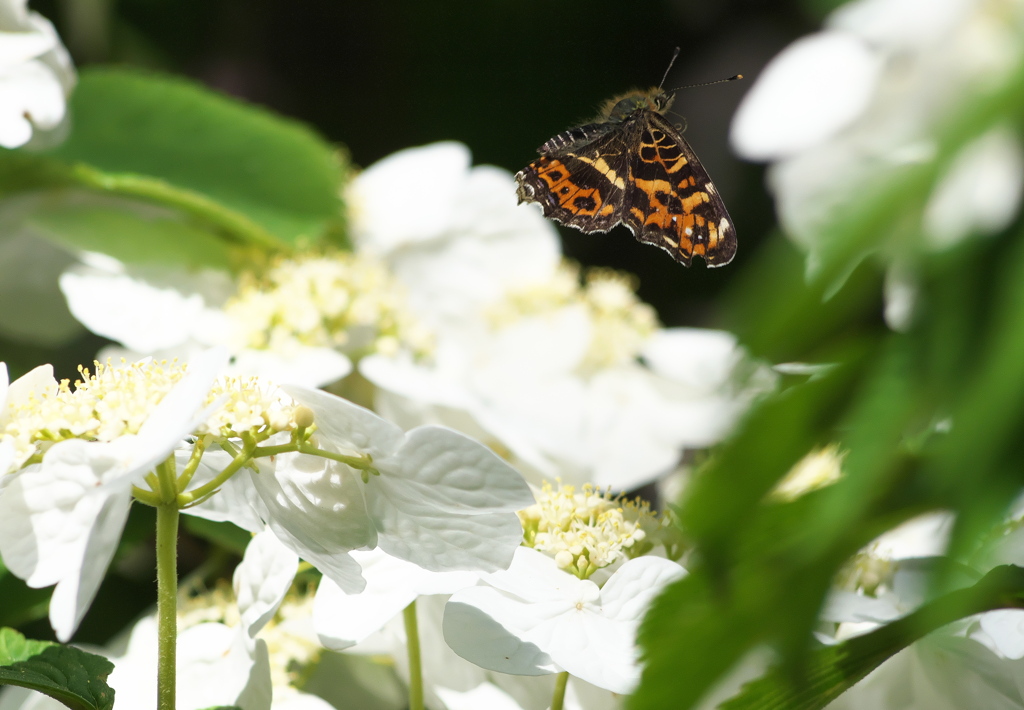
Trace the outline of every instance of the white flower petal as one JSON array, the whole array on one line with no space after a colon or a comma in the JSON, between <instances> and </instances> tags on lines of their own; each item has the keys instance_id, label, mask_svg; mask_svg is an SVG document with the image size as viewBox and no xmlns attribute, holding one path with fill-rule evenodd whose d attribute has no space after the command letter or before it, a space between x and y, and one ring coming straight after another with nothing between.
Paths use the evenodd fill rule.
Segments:
<instances>
[{"instance_id":1,"label":"white flower petal","mask_svg":"<svg viewBox=\"0 0 1024 710\"><path fill-rule=\"evenodd\" d=\"M416 599L416 594L412 589L397 587L390 589L376 589L371 586L372 576L363 593L346 594L328 578L324 577L318 587L314 603L313 618L314 627L322 644L332 650L343 650L361 642L380 629Z\"/></svg>"},{"instance_id":2,"label":"white flower petal","mask_svg":"<svg viewBox=\"0 0 1024 710\"><path fill-rule=\"evenodd\" d=\"M536 645L522 638L530 627L529 622L541 623L543 619L524 619L511 630L497 620L514 618L523 613L521 604L491 588L482 586L468 589L453 595L445 607L443 630L446 642L458 655L486 669L517 675L544 675L561 672L562 668L553 661L550 656ZM553 606L552 613L561 613L566 608L564 604Z\"/></svg>"},{"instance_id":3,"label":"white flower petal","mask_svg":"<svg viewBox=\"0 0 1024 710\"><path fill-rule=\"evenodd\" d=\"M829 16L827 24L832 28L854 33L870 43L886 45L890 49L914 49L942 39L945 35L956 30L967 14L976 4L973 0L858 0L841 6Z\"/></svg>"},{"instance_id":4,"label":"white flower petal","mask_svg":"<svg viewBox=\"0 0 1024 710\"><path fill-rule=\"evenodd\" d=\"M352 212L354 239L360 248L376 254L385 254L408 244L438 237L450 223L454 215L456 194L465 182L470 163L469 149L461 143L442 142L426 146L399 151L367 168L350 185L347 196ZM395 185L410 182L423 188L403 191L401 209L395 209Z\"/></svg>"},{"instance_id":5,"label":"white flower petal","mask_svg":"<svg viewBox=\"0 0 1024 710\"><path fill-rule=\"evenodd\" d=\"M360 592L365 585L359 566L348 554L350 550L376 545L376 536L370 520L366 514L359 482L346 467L319 457L294 454L276 456L276 466L262 460L260 472L248 474L259 495L264 520L283 543L349 592Z\"/></svg>"},{"instance_id":6,"label":"white flower petal","mask_svg":"<svg viewBox=\"0 0 1024 710\"><path fill-rule=\"evenodd\" d=\"M521 539L522 529L515 511L532 503L533 497L522 477L483 445L453 431L437 427L421 427L410 432L400 449L391 456L374 461L381 476L371 476L366 485L367 507L376 527L381 548L394 556L411 561L432 571L469 570L489 571L506 568Z\"/></svg>"},{"instance_id":7,"label":"white flower petal","mask_svg":"<svg viewBox=\"0 0 1024 710\"><path fill-rule=\"evenodd\" d=\"M601 589L602 611L613 620L638 624L655 597L661 593L665 586L684 577L687 572L677 563L660 557L646 556L629 560L616 571Z\"/></svg>"},{"instance_id":8,"label":"white flower petal","mask_svg":"<svg viewBox=\"0 0 1024 710\"><path fill-rule=\"evenodd\" d=\"M0 71L0 145L6 148L15 148L27 143L32 136L34 126L44 129L54 128L63 119L65 112L64 88L51 69L37 59Z\"/></svg>"},{"instance_id":9,"label":"white flower petal","mask_svg":"<svg viewBox=\"0 0 1024 710\"><path fill-rule=\"evenodd\" d=\"M366 409L327 392L293 385L286 385L281 388L295 400L313 410L318 431L318 438L341 448L346 448L371 455L375 461L392 453L401 443L404 435L399 428Z\"/></svg>"},{"instance_id":10,"label":"white flower petal","mask_svg":"<svg viewBox=\"0 0 1024 710\"><path fill-rule=\"evenodd\" d=\"M261 508L257 491L249 477L240 471L223 484L216 493L201 503L183 510L183 513L217 522L229 522L252 533L257 533L263 530L265 526L258 512ZM205 451L188 489L193 490L207 483L217 476L231 461L233 457L219 448L211 447ZM175 453L178 470L182 470L189 460L191 453L191 449L183 449Z\"/></svg>"},{"instance_id":11,"label":"white flower petal","mask_svg":"<svg viewBox=\"0 0 1024 710\"><path fill-rule=\"evenodd\" d=\"M55 38L40 32L22 31L0 31L0 73L14 66L24 63L45 53L53 48L56 44Z\"/></svg>"},{"instance_id":12,"label":"white flower petal","mask_svg":"<svg viewBox=\"0 0 1024 710\"><path fill-rule=\"evenodd\" d=\"M353 368L351 360L345 355L331 348L321 347L305 347L293 353L285 354L266 350L244 349L236 354L233 361L231 371L251 376L265 378L279 384L293 384L312 388L321 387L339 381L350 373Z\"/></svg>"},{"instance_id":13,"label":"white flower petal","mask_svg":"<svg viewBox=\"0 0 1024 710\"><path fill-rule=\"evenodd\" d=\"M532 549L520 547L510 570L486 576L489 586L472 587L454 594L445 609L444 636L456 653L485 668L513 674L534 675L566 669L571 675L619 694L630 693L639 679L638 652L634 642L637 625L655 595L667 584L686 574L678 564L661 558L647 557L629 561L613 574L602 590L589 580L580 580L557 568L553 560Z\"/></svg>"},{"instance_id":14,"label":"white flower petal","mask_svg":"<svg viewBox=\"0 0 1024 710\"><path fill-rule=\"evenodd\" d=\"M488 708L488 710L521 710L521 706L509 695L490 683L483 683L471 690L463 692L439 687L435 691L445 704L449 710L477 710L481 708Z\"/></svg>"},{"instance_id":15,"label":"white flower petal","mask_svg":"<svg viewBox=\"0 0 1024 710\"><path fill-rule=\"evenodd\" d=\"M0 495L0 555L8 569L35 588L57 584L50 605L51 623L60 641L69 640L96 593L116 549L129 510L131 479L123 474L115 445L69 439L54 445L47 453L42 464L32 465L17 474Z\"/></svg>"},{"instance_id":16,"label":"white flower petal","mask_svg":"<svg viewBox=\"0 0 1024 710\"><path fill-rule=\"evenodd\" d=\"M242 562L236 567L233 577L233 586L240 613L242 625L252 639L274 615L282 602L293 580L298 567L299 559L293 551L283 545L271 531L263 531L255 536L246 548Z\"/></svg>"},{"instance_id":17,"label":"white flower petal","mask_svg":"<svg viewBox=\"0 0 1024 710\"><path fill-rule=\"evenodd\" d=\"M101 270L93 266L75 265L60 276L60 287L74 316L91 331L117 341L132 350L148 353L188 342L195 324L207 308L202 293L186 287L189 275L179 269L166 274L167 279L154 280L156 275L148 273L144 276L129 272Z\"/></svg>"},{"instance_id":18,"label":"white flower petal","mask_svg":"<svg viewBox=\"0 0 1024 710\"><path fill-rule=\"evenodd\" d=\"M766 66L736 112L731 129L731 140L734 148L741 156L754 160L769 160L791 155L821 142L837 133L861 115L868 106L878 80L881 64L879 57L860 39L843 32L823 32L796 40Z\"/></svg>"},{"instance_id":19,"label":"white flower petal","mask_svg":"<svg viewBox=\"0 0 1024 710\"><path fill-rule=\"evenodd\" d=\"M727 331L693 328L668 328L655 331L642 348L643 359L654 372L690 387L695 391L713 391L727 382L742 358L736 337Z\"/></svg>"}]
</instances>

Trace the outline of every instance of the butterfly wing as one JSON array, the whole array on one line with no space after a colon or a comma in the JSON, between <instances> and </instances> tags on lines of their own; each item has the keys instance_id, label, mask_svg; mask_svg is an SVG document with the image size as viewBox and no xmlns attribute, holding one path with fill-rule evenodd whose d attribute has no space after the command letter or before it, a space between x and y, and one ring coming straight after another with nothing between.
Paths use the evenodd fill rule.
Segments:
<instances>
[{"instance_id":1,"label":"butterfly wing","mask_svg":"<svg viewBox=\"0 0 1024 710\"><path fill-rule=\"evenodd\" d=\"M622 221L622 208L629 161L628 151L618 124L606 123L581 126L554 137L545 143L539 151L543 154L516 175L519 202L535 202L541 205L545 217L587 233L606 232Z\"/></svg>"},{"instance_id":2,"label":"butterfly wing","mask_svg":"<svg viewBox=\"0 0 1024 710\"><path fill-rule=\"evenodd\" d=\"M737 247L734 227L723 202L707 173L688 144L671 124L655 111L645 111L631 119L639 124L637 147L630 155L629 174L623 202L623 221L639 241L657 246L667 251L679 262L689 266L694 255L701 256L711 268L724 265L733 260Z\"/></svg>"}]
</instances>

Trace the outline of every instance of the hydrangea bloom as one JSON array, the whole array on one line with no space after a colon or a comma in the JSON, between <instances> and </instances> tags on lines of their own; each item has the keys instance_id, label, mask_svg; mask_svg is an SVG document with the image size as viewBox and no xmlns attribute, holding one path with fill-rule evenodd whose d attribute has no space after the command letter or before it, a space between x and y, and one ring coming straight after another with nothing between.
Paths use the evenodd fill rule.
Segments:
<instances>
[{"instance_id":1,"label":"hydrangea bloom","mask_svg":"<svg viewBox=\"0 0 1024 710\"><path fill-rule=\"evenodd\" d=\"M518 549L510 569L483 576L481 584L454 593L445 608L443 627L446 641L457 654L484 668L517 675L542 675L567 671L573 676L617 694L632 692L641 675L635 632L651 601L665 585L684 576L686 571L678 564L662 557L641 554L654 547L643 529L657 529L653 514L641 505L625 511L622 500L587 488L578 493L570 486L548 489L539 497L536 506L521 513L526 523L526 546Z\"/></svg>"}]
</instances>

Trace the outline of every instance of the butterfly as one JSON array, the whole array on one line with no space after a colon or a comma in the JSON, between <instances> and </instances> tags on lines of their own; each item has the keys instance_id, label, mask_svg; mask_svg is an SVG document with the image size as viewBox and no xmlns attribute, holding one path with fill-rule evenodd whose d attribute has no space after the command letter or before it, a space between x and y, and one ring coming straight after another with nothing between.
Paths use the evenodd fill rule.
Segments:
<instances>
[{"instance_id":1,"label":"butterfly","mask_svg":"<svg viewBox=\"0 0 1024 710\"><path fill-rule=\"evenodd\" d=\"M627 225L638 241L662 248L687 267L695 254L702 257L710 268L725 265L733 259L737 248L735 230L722 199L696 155L675 126L665 116L674 99L674 91L665 92L660 86L646 90L635 90L607 101L595 121L558 134L537 149L540 156L516 175L518 203L538 203L546 217L586 233L607 232L620 223Z\"/></svg>"}]
</instances>

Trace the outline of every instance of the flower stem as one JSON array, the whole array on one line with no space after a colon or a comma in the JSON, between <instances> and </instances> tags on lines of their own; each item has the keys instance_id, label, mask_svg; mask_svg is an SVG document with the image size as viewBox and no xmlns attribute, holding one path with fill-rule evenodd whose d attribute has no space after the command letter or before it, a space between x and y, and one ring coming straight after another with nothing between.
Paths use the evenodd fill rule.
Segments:
<instances>
[{"instance_id":1,"label":"flower stem","mask_svg":"<svg viewBox=\"0 0 1024 710\"><path fill-rule=\"evenodd\" d=\"M556 680L550 710L562 710L564 703L564 698L569 677L568 671L563 671L556 676Z\"/></svg>"},{"instance_id":2,"label":"flower stem","mask_svg":"<svg viewBox=\"0 0 1024 710\"><path fill-rule=\"evenodd\" d=\"M215 226L240 243L275 250L287 248L284 243L248 217L217 202L200 193L173 185L160 179L139 175L106 173L84 164L74 165L72 176L79 183L94 189L114 194L134 196L179 210Z\"/></svg>"},{"instance_id":3,"label":"flower stem","mask_svg":"<svg viewBox=\"0 0 1024 710\"><path fill-rule=\"evenodd\" d=\"M157 505L156 545L158 594L157 603L158 635L158 673L157 710L175 710L176 672L176 646L177 624L176 606L177 596L177 540L179 511L175 502Z\"/></svg>"},{"instance_id":4,"label":"flower stem","mask_svg":"<svg viewBox=\"0 0 1024 710\"><path fill-rule=\"evenodd\" d=\"M416 602L412 601L403 611L403 617L407 640L407 649L409 660L409 710L424 710L424 696L422 674L421 652L419 638L416 609Z\"/></svg>"}]
</instances>

